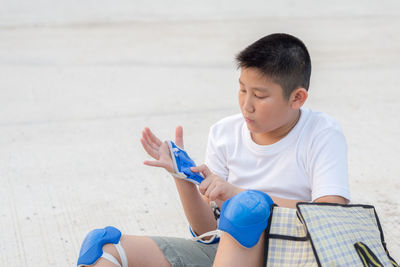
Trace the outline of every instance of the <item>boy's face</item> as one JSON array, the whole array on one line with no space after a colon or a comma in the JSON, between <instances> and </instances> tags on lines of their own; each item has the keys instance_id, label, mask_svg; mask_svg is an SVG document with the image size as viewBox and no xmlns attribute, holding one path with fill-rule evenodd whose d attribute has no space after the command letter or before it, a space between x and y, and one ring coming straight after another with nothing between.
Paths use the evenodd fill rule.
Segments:
<instances>
[{"instance_id":1,"label":"boy's face","mask_svg":"<svg viewBox=\"0 0 400 267\"><path fill-rule=\"evenodd\" d=\"M271 79L262 75L256 68L242 68L240 78L239 77L240 89L238 95L239 103L242 113L246 121L248 129L254 134L271 134L278 133L280 129L293 122L294 117L298 115L298 110L292 108L289 101L284 97L282 87Z\"/></svg>"}]
</instances>

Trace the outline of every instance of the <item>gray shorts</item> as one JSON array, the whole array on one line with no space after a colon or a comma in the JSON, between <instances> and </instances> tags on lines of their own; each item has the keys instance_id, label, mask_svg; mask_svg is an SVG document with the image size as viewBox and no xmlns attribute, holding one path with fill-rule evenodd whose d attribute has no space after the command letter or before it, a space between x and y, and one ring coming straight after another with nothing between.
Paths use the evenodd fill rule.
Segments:
<instances>
[{"instance_id":1,"label":"gray shorts","mask_svg":"<svg viewBox=\"0 0 400 267\"><path fill-rule=\"evenodd\" d=\"M172 266L175 267L183 267L187 266L196 267L209 267L213 265L214 260L218 246L218 243L214 244L204 244L194 241L188 239L169 237L150 236L151 239L156 243Z\"/></svg>"}]
</instances>

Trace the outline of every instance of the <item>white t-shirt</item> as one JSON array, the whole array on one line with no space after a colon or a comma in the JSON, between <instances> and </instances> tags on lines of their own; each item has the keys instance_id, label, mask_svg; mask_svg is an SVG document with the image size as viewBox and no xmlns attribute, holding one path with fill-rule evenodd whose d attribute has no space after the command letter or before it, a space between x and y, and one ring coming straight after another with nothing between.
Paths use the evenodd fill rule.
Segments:
<instances>
[{"instance_id":1,"label":"white t-shirt","mask_svg":"<svg viewBox=\"0 0 400 267\"><path fill-rule=\"evenodd\" d=\"M235 115L224 118L212 126L210 130L205 162L209 169L233 185L243 188L263 191L273 196L294 200L311 201L326 195L338 195L350 200L347 165L347 151L346 142L340 126L333 118L323 113L302 108L300 118L294 128L282 139L272 145L258 145L252 139L242 114Z\"/></svg>"}]
</instances>

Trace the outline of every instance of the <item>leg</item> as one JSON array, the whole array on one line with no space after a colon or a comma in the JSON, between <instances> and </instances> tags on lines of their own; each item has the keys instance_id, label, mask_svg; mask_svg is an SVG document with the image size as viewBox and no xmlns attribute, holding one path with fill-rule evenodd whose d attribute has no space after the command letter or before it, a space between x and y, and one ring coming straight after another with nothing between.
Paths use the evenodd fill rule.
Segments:
<instances>
[{"instance_id":1,"label":"leg","mask_svg":"<svg viewBox=\"0 0 400 267\"><path fill-rule=\"evenodd\" d=\"M265 237L264 233L261 235L259 240L257 244L253 247L249 248L244 247L237 242L233 237L226 233L223 233L221 237L216 256L213 267L224 267L231 266L233 267L238 266L258 267L262 266L263 262L264 245Z\"/></svg>"},{"instance_id":2,"label":"leg","mask_svg":"<svg viewBox=\"0 0 400 267\"><path fill-rule=\"evenodd\" d=\"M142 267L151 266L170 267L170 264L162 252L152 239L148 237L142 236L126 235L122 235L121 240L121 244L125 250L128 259L129 267L134 266L138 266ZM115 257L120 263L121 261L119 255L115 247L111 244L107 244L103 246L103 250L109 253ZM104 267L115 267L115 265L109 261L103 258L101 258L92 266L97 267L103 266Z\"/></svg>"},{"instance_id":3,"label":"leg","mask_svg":"<svg viewBox=\"0 0 400 267\"><path fill-rule=\"evenodd\" d=\"M153 236L154 237L148 237L128 235L120 235L119 230L115 229L114 234L109 234L101 229L95 229L89 233L83 242L78 260L78 267L89 266L102 266L113 267L118 266L135 267L158 266L162 267L179 266L212 266L215 256L217 250L218 244L212 244L208 245L181 238ZM114 244L118 244L122 247L124 253L119 253ZM122 264L120 254L127 264Z\"/></svg>"},{"instance_id":4,"label":"leg","mask_svg":"<svg viewBox=\"0 0 400 267\"><path fill-rule=\"evenodd\" d=\"M259 267L263 265L264 247L264 242L265 238L263 232L267 228L271 207L273 203L272 199L266 194L262 192L253 190L249 190L240 193L225 202L222 206L219 224L219 229L223 231L213 266L219 267L226 266L244 266Z\"/></svg>"}]
</instances>

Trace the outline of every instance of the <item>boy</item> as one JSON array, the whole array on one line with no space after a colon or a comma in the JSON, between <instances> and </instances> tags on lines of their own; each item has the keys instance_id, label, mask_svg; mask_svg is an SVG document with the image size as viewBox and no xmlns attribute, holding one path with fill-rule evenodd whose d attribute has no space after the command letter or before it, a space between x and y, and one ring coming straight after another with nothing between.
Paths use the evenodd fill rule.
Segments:
<instances>
[{"instance_id":1,"label":"boy","mask_svg":"<svg viewBox=\"0 0 400 267\"><path fill-rule=\"evenodd\" d=\"M253 189L266 192L278 206L294 208L297 202L304 201L347 203L350 198L347 171L346 143L340 127L335 120L327 115L302 108L307 98L311 71L311 61L306 47L299 39L287 34L271 34L257 41L239 53L236 59L241 70L239 81L240 87L238 95L241 114L230 116L214 124L211 128L208 141L205 164L190 169L194 172L200 172L205 179L198 187L192 183L175 178L176 184L186 216L194 234L201 234L217 229L217 222L208 202L215 201L219 207L227 200L239 195L248 189ZM243 246L229 234L224 232L221 236L219 244L207 244L175 238L129 236L124 234L119 241L127 255L119 253L110 243L104 246L103 251L110 253L120 262L128 262L132 266L261 266L263 261L264 235L260 235L258 242L250 248ZM144 148L155 161L145 161L144 164L164 168L170 172L174 171L168 145L157 138L149 129L145 127L141 141ZM176 127L176 145L183 148L183 136L182 127ZM109 259L97 258L93 266L115 266Z\"/></svg>"}]
</instances>

